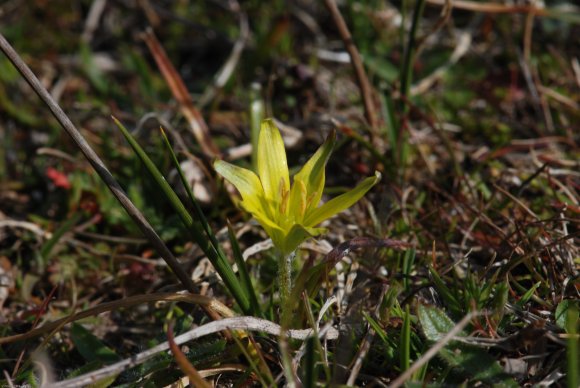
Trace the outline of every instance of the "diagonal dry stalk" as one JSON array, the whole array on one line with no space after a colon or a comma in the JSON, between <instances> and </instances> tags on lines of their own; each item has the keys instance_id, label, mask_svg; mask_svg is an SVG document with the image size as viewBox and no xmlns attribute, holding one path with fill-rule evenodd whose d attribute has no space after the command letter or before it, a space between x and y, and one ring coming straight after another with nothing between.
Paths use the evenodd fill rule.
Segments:
<instances>
[{"instance_id":1,"label":"diagonal dry stalk","mask_svg":"<svg viewBox=\"0 0 580 388\"><path fill-rule=\"evenodd\" d=\"M131 307L146 303L162 301L173 302L182 302L199 305L213 312L215 316L224 317L232 317L233 313L230 309L217 300L206 296L188 293L153 293L155 294L139 295L133 296L114 301L102 303L93 307L47 323L42 326L23 333L5 337L0 337L0 345L27 340L44 334L56 331L67 324L73 322L89 317L98 315L105 312Z\"/></svg>"},{"instance_id":2,"label":"diagonal dry stalk","mask_svg":"<svg viewBox=\"0 0 580 388\"><path fill-rule=\"evenodd\" d=\"M97 173L151 244L167 263L185 288L192 293L196 292L195 284L141 212L133 203L100 158L91 147L66 114L55 101L31 70L1 33L0 35L0 48L23 77L41 99L48 107L55 118L76 144Z\"/></svg>"},{"instance_id":3,"label":"diagonal dry stalk","mask_svg":"<svg viewBox=\"0 0 580 388\"><path fill-rule=\"evenodd\" d=\"M209 133L209 129L200 111L196 108L190 95L181 77L169 59L163 47L154 34L152 29L148 29L142 36L156 62L174 97L179 103L181 112L187 121L204 154L210 158L214 158L220 155L219 149L213 141Z\"/></svg>"},{"instance_id":4,"label":"diagonal dry stalk","mask_svg":"<svg viewBox=\"0 0 580 388\"><path fill-rule=\"evenodd\" d=\"M379 124L376 110L373 98L372 88L365 71L361 57L349 31L345 21L340 12L334 0L325 0L325 3L330 12L351 59L352 64L355 71L356 78L362 95L365 113L365 116L371 128L375 131L378 129Z\"/></svg>"}]
</instances>

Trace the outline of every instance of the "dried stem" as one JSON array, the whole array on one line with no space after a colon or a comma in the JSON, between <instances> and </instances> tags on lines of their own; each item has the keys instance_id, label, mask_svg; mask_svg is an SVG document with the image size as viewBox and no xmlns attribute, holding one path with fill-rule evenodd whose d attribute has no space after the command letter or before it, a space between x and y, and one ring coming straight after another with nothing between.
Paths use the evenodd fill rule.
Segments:
<instances>
[{"instance_id":1,"label":"dried stem","mask_svg":"<svg viewBox=\"0 0 580 388\"><path fill-rule=\"evenodd\" d=\"M364 68L361 57L358 51L347 26L334 0L325 0L325 3L330 12L351 59L359 87L362 95L366 118L373 130L378 130L378 122L377 115L372 95L372 89Z\"/></svg>"}]
</instances>

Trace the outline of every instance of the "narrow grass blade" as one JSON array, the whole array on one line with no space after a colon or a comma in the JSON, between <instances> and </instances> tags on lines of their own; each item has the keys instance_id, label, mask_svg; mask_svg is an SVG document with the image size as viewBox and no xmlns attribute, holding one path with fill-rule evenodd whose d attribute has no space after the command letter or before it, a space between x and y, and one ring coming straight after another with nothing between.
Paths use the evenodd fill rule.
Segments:
<instances>
[{"instance_id":1,"label":"narrow grass blade","mask_svg":"<svg viewBox=\"0 0 580 388\"><path fill-rule=\"evenodd\" d=\"M579 313L577 303L571 303L570 308L567 309L566 318L566 330L569 335L567 342L567 377L568 387L578 387L580 382L579 379L579 370L578 366L580 365L579 348L580 343L578 333Z\"/></svg>"},{"instance_id":2,"label":"narrow grass blade","mask_svg":"<svg viewBox=\"0 0 580 388\"><path fill-rule=\"evenodd\" d=\"M410 366L410 360L411 338L410 334L411 332L411 319L408 304L405 309L403 324L401 331L400 346L400 363L401 371L406 371Z\"/></svg>"},{"instance_id":3,"label":"narrow grass blade","mask_svg":"<svg viewBox=\"0 0 580 388\"><path fill-rule=\"evenodd\" d=\"M164 130L161 129L162 138L171 156L175 167L178 172L181 182L187 193L194 210L195 216L202 226L205 232L207 238L209 238L213 246L222 258L226 257L200 206L194 195L176 156L174 151ZM258 302L243 259L236 239L235 246L233 240L232 243L234 250L234 257L236 261L240 272L240 277L241 285L245 292L245 296L249 301L254 313L261 316ZM225 264L233 274L233 267L232 269L229 262L226 258ZM240 265L237 254L238 254L243 265ZM230 240L232 236L230 233Z\"/></svg>"},{"instance_id":4,"label":"narrow grass blade","mask_svg":"<svg viewBox=\"0 0 580 388\"><path fill-rule=\"evenodd\" d=\"M320 362L323 367L326 379L326 385L330 384L332 376L325 353L325 349L323 347L318 334L315 335L308 340L314 340L313 345L316 350L315 352L313 348L313 360L309 361L315 364L309 365L306 359L306 364L308 369L312 369L309 373L307 370L307 375L312 371L312 387L316 387L315 381L317 378L318 372L317 374L318 369L316 366L317 353L321 360ZM306 293L302 292L302 298L304 307L308 320L309 325L317 334L317 324L312 311L310 301ZM306 345L309 346L310 342Z\"/></svg>"},{"instance_id":5,"label":"narrow grass blade","mask_svg":"<svg viewBox=\"0 0 580 388\"><path fill-rule=\"evenodd\" d=\"M251 341L250 337L246 338L250 341L246 346L241 340L247 335L241 332L241 336L233 335L232 338L235 342L238 348L250 365L249 371L253 371L264 388L273 386L274 382L274 378L263 358L258 353L255 342Z\"/></svg>"},{"instance_id":6,"label":"narrow grass blade","mask_svg":"<svg viewBox=\"0 0 580 388\"><path fill-rule=\"evenodd\" d=\"M404 290L407 291L409 290L409 284L410 274L411 274L415 259L415 251L414 249L410 249L406 251L405 251L403 259L403 282Z\"/></svg>"},{"instance_id":7,"label":"narrow grass blade","mask_svg":"<svg viewBox=\"0 0 580 388\"><path fill-rule=\"evenodd\" d=\"M253 311L253 315L263 317L259 303L253 287L249 273L247 268L247 264L244 259L232 226L228 221L227 225L229 238L232 246L233 255L238 268L240 282L242 287L245 289L249 297L251 307Z\"/></svg>"},{"instance_id":8,"label":"narrow grass blade","mask_svg":"<svg viewBox=\"0 0 580 388\"><path fill-rule=\"evenodd\" d=\"M393 100L390 94L386 93L387 94L381 94L381 102L382 114L386 122L384 127L384 131L388 139L389 143L393 146L397 144L399 124L395 112L394 107ZM389 166L385 166L386 169Z\"/></svg>"},{"instance_id":9,"label":"narrow grass blade","mask_svg":"<svg viewBox=\"0 0 580 388\"><path fill-rule=\"evenodd\" d=\"M81 213L76 213L70 218L55 231L53 235L42 247L40 252L42 257L45 262L50 256L52 250L65 233L72 229L75 224L79 221L81 217Z\"/></svg>"},{"instance_id":10,"label":"narrow grass blade","mask_svg":"<svg viewBox=\"0 0 580 388\"><path fill-rule=\"evenodd\" d=\"M401 73L401 112L406 112L407 108L406 99L409 95L409 91L412 78L412 72L414 60L414 55L416 48L416 37L420 18L423 12L425 6L426 0L416 0L411 27L408 36L408 40L405 48L404 59L402 63Z\"/></svg>"},{"instance_id":11,"label":"narrow grass blade","mask_svg":"<svg viewBox=\"0 0 580 388\"><path fill-rule=\"evenodd\" d=\"M160 131L165 144L172 158L173 163L178 173L180 180L186 191L193 207L194 213L197 220L200 224L214 247L219 248L219 244L197 200L194 195L182 169L165 132L161 127Z\"/></svg>"},{"instance_id":12,"label":"narrow grass blade","mask_svg":"<svg viewBox=\"0 0 580 388\"><path fill-rule=\"evenodd\" d=\"M316 338L312 337L307 340L304 361L304 373L302 382L305 388L316 388L316 364L315 339Z\"/></svg>"},{"instance_id":13,"label":"narrow grass blade","mask_svg":"<svg viewBox=\"0 0 580 388\"><path fill-rule=\"evenodd\" d=\"M364 311L362 313L364 317L373 329L385 344L389 344L388 337L387 333L385 332L379 324L371 315Z\"/></svg>"},{"instance_id":14,"label":"narrow grass blade","mask_svg":"<svg viewBox=\"0 0 580 388\"><path fill-rule=\"evenodd\" d=\"M521 307L524 307L527 302L532 298L535 292L541 284L541 282L536 282L531 288L527 290L520 300L517 301L516 304Z\"/></svg>"},{"instance_id":15,"label":"narrow grass blade","mask_svg":"<svg viewBox=\"0 0 580 388\"><path fill-rule=\"evenodd\" d=\"M206 255L218 273L222 278L226 286L238 303L241 309L245 313L250 313L250 304L249 299L240 284L231 266L219 245L215 245L211 238L206 234L199 220L194 220L164 177L145 152L135 140L128 131L117 119L113 118L115 122L133 149L148 170L167 199L178 215L190 234Z\"/></svg>"},{"instance_id":16,"label":"narrow grass blade","mask_svg":"<svg viewBox=\"0 0 580 388\"><path fill-rule=\"evenodd\" d=\"M454 313L460 313L462 310L461 304L455 295L445 284L435 269L431 267L429 270L434 283L437 290L442 297L445 302Z\"/></svg>"}]
</instances>

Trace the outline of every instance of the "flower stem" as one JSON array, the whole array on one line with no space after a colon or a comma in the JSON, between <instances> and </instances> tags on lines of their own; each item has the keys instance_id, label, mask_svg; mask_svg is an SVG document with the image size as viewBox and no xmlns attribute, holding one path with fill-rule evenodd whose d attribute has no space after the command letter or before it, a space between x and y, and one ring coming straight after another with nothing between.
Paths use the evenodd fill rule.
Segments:
<instances>
[{"instance_id":1,"label":"flower stem","mask_svg":"<svg viewBox=\"0 0 580 388\"><path fill-rule=\"evenodd\" d=\"M289 314L288 307L289 301L292 288L291 271L292 267L292 262L295 256L295 251L289 254L285 254L281 251L277 250L276 254L278 259L278 278L280 298L280 304L283 318L288 312Z\"/></svg>"}]
</instances>

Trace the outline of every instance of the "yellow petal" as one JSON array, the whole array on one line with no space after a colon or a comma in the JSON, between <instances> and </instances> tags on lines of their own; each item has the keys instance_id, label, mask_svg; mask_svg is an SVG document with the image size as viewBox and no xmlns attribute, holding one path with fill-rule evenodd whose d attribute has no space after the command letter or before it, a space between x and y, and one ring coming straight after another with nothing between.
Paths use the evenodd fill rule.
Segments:
<instances>
[{"instance_id":1,"label":"yellow petal","mask_svg":"<svg viewBox=\"0 0 580 388\"><path fill-rule=\"evenodd\" d=\"M322 194L325 182L325 169L327 162L334 147L336 135L334 131L332 131L323 144L294 177L295 182L300 180L304 183L306 191L306 197L309 201L309 205L315 208L319 204Z\"/></svg>"},{"instance_id":2,"label":"yellow petal","mask_svg":"<svg viewBox=\"0 0 580 388\"><path fill-rule=\"evenodd\" d=\"M296 223L301 223L304 217L305 212L307 204L306 187L302 180L295 176L290 192L288 212L288 216L294 219Z\"/></svg>"},{"instance_id":3,"label":"yellow petal","mask_svg":"<svg viewBox=\"0 0 580 388\"><path fill-rule=\"evenodd\" d=\"M248 211L253 214L257 213L261 213L264 211L263 196L263 191L262 186L258 177L255 173L249 170L242 168L221 160L216 160L214 163L214 169L223 177L235 186L242 196L242 206Z\"/></svg>"},{"instance_id":4,"label":"yellow petal","mask_svg":"<svg viewBox=\"0 0 580 388\"><path fill-rule=\"evenodd\" d=\"M282 138L278 129L270 118L262 122L261 129L259 136L257 157L258 173L266 199L279 203L284 193L280 191L289 191L289 174L285 150Z\"/></svg>"},{"instance_id":5,"label":"yellow petal","mask_svg":"<svg viewBox=\"0 0 580 388\"><path fill-rule=\"evenodd\" d=\"M356 187L353 189L327 202L320 207L309 212L305 218L305 226L315 226L325 220L347 209L355 203L380 180L381 176L380 172L375 172L375 176L367 178Z\"/></svg>"}]
</instances>

